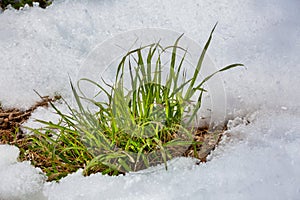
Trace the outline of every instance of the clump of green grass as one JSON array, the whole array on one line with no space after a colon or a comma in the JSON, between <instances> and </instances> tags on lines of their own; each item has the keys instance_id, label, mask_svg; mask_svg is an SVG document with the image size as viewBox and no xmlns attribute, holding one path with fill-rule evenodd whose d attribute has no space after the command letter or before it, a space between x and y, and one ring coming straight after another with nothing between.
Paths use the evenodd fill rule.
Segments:
<instances>
[{"instance_id":1,"label":"clump of green grass","mask_svg":"<svg viewBox=\"0 0 300 200\"><path fill-rule=\"evenodd\" d=\"M69 107L70 114L62 113L55 105L50 102L52 106L61 117L59 124L38 120L46 126L42 129L31 129L34 135L27 137L27 144L23 151L23 159L28 158L36 165L42 168L47 174L50 180L57 180L71 172L75 171L79 168L84 168L85 175L101 171L103 174L116 175L131 171L136 171L162 163L167 167L167 161L177 156L182 156L186 149L197 144L193 139L193 129L192 124L201 106L202 95L206 90L202 86L217 73L242 65L234 64L227 66L200 80L200 71L215 28L214 27L206 43L191 77L187 78L184 66L187 51L178 45L182 35L170 46L164 47L158 42L129 51L121 60L117 68L114 84L109 84L103 81L103 86L90 79L81 79L78 83L78 89L70 82L77 106L76 110L66 103ZM106 97L106 101L98 101L85 97L80 88L80 81L87 81L97 87L100 93ZM163 70L166 66L162 63L162 56L166 54L171 51L168 66L168 73L165 80L163 74ZM93 112L83 106L83 101L88 101L97 107L97 113ZM194 104L190 99L196 96L197 100ZM184 52L180 59L178 51ZM193 156L197 157L196 149ZM126 83L129 79L130 84Z\"/></svg>"}]
</instances>

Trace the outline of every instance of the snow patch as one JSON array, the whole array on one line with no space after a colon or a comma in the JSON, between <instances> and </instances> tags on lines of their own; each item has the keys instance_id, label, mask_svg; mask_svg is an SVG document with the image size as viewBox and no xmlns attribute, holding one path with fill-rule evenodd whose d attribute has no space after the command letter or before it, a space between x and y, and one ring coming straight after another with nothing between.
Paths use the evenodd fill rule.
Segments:
<instances>
[{"instance_id":1,"label":"snow patch","mask_svg":"<svg viewBox=\"0 0 300 200\"><path fill-rule=\"evenodd\" d=\"M17 162L17 158L19 154L19 150L17 147L8 145L0 145L0 199L7 200L18 200L18 199L22 200L38 198L39 199L43 199L44 197L42 194L43 185L46 179L45 175L44 175L40 169L32 166L29 161L23 162Z\"/></svg>"}]
</instances>

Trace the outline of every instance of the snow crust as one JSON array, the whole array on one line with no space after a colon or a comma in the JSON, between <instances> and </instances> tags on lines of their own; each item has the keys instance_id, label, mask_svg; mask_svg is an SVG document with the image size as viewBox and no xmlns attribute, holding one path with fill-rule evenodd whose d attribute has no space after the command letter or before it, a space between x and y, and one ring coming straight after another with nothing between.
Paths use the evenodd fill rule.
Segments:
<instances>
[{"instance_id":1,"label":"snow crust","mask_svg":"<svg viewBox=\"0 0 300 200\"><path fill-rule=\"evenodd\" d=\"M244 63L246 68L235 69L222 75L227 98L227 108L229 123L229 129L221 145L214 151L206 164L195 165L193 159L181 158L170 161L170 170L166 172L159 167L137 173L133 173L118 177L110 177L97 174L84 178L79 171L63 179L58 183L44 183L45 176L27 162L17 162L18 150L14 147L0 144L0 199L47 199L51 200L66 199L298 199L300 195L300 156L299 152L300 136L300 95L299 91L300 79L300 29L299 12L300 4L298 0L281 1L277 0L237 0L189 1L177 0L172 2L155 0L147 1L62 1L58 0L45 10L37 7L27 8L22 11L8 10L0 13L0 101L2 106L26 109L40 98L32 90L36 90L42 95L53 95L57 92L67 99L71 99L71 94L68 76L75 78L87 55L100 43L111 37L128 30L149 27L167 28L183 33L203 45L213 25L218 21L218 25L208 53L218 68L234 62ZM40 108L25 126L34 126L34 118L41 118L45 120L56 120L55 116L50 114L54 111Z\"/></svg>"}]
</instances>

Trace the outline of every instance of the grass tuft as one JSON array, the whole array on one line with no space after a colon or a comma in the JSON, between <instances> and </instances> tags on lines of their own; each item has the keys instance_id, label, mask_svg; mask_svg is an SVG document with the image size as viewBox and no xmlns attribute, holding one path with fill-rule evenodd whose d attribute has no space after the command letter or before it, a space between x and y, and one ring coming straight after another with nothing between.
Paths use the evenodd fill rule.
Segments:
<instances>
[{"instance_id":1,"label":"grass tuft","mask_svg":"<svg viewBox=\"0 0 300 200\"><path fill-rule=\"evenodd\" d=\"M201 106L202 96L205 91L204 84L216 74L243 65L239 64L232 64L217 71L201 80L200 73L206 53L210 44L215 27L214 26L206 43L191 77L187 79L184 64L187 51L178 45L182 35L170 46L162 47L159 42L151 44L129 51L121 60L117 68L114 84L109 84L105 82L101 85L92 80L84 79L79 80L77 90L70 79L70 83L77 106L76 110L67 104L69 108L69 114L62 113L51 101L50 103L60 117L60 121L55 123L37 120L46 126L41 129L30 129L34 134L26 138L27 146L23 148L22 159L30 159L34 165L41 167L46 173L50 180L57 180L82 167L85 175L97 172L112 175L123 174L130 171L138 171L159 164L163 163L167 169L167 161L178 156L183 156L186 150L200 143L194 140L193 132L198 127L191 127ZM105 95L106 101L98 101L86 97L80 87L82 81L89 82L98 88L100 94ZM97 112L93 112L83 106L83 101L87 101L97 107ZM162 63L162 58L171 54L167 65ZM197 98L196 103L191 102L191 98ZM164 74L164 69L168 67L168 73ZM194 156L197 157L196 147L194 151Z\"/></svg>"}]
</instances>

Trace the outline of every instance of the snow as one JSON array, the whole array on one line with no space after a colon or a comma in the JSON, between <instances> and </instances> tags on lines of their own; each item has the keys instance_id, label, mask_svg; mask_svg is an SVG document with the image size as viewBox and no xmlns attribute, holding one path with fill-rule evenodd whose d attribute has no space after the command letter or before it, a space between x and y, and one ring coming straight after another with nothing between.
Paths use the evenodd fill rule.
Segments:
<instances>
[{"instance_id":1,"label":"snow","mask_svg":"<svg viewBox=\"0 0 300 200\"><path fill-rule=\"evenodd\" d=\"M33 112L28 120L22 124L21 128L24 133L27 134L32 134L32 131L29 129L39 129L45 126L41 123L36 122L36 118L37 119L47 122L50 121L54 123L58 123L60 119L60 117L51 106L47 107L39 107ZM56 102L54 102L54 104L56 107L58 109L63 113L69 114L69 111L66 106L59 101Z\"/></svg>"},{"instance_id":2,"label":"snow","mask_svg":"<svg viewBox=\"0 0 300 200\"><path fill-rule=\"evenodd\" d=\"M0 178L1 176L0 183L0 199L7 200L14 199L12 200L19 199L28 199L35 198L39 199L43 198L42 189L43 189L43 185L46 179L45 174L44 176L41 170L32 166L29 161L23 162L17 162L17 158L19 154L19 151L17 147L6 145L0 145Z\"/></svg>"},{"instance_id":3,"label":"snow","mask_svg":"<svg viewBox=\"0 0 300 200\"><path fill-rule=\"evenodd\" d=\"M7 165L12 164L16 161L19 155L19 151L17 147L6 145L1 145L0 147L1 159L0 166L3 167ZM10 153L5 153L8 152Z\"/></svg>"},{"instance_id":4,"label":"snow","mask_svg":"<svg viewBox=\"0 0 300 200\"><path fill-rule=\"evenodd\" d=\"M29 108L33 102L39 100L33 89L37 90L42 95L54 95L58 93L70 100L72 95L70 89L68 76L75 80L91 51L108 39L126 31L142 28L153 27L173 30L182 33L203 45L213 25L218 21L218 25L209 50L208 55L218 69L235 61L245 64L246 68L235 69L224 73L220 76L224 85L227 100L226 105L227 119L235 119L228 122L229 129L221 144L210 156L210 161L204 164L194 165L194 159L181 158L170 161L170 169L166 172L159 166L142 172L130 173L125 176L111 177L99 174L83 177L79 171L57 182L45 183L45 178L38 169L25 162L17 162L18 148L0 144L0 199L47 199L51 200L64 199L298 199L300 195L300 157L299 153L300 135L300 96L298 87L300 83L300 27L299 14L300 2L296 0L283 1L277 0L238 0L188 1L178 0L170 2L153 0L147 1L132 0L128 1L62 1L58 0L45 10L37 7L25 9L21 11L9 10L0 13L0 101L2 106L7 107ZM35 118L47 120L57 120L50 109L39 108L25 126L38 127L33 122Z\"/></svg>"}]
</instances>

